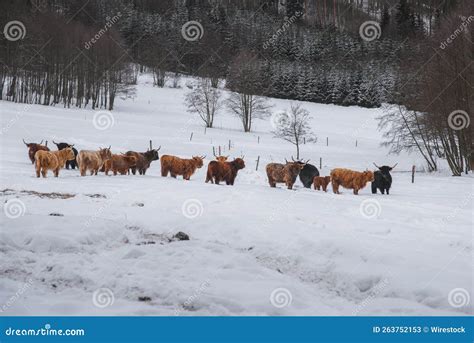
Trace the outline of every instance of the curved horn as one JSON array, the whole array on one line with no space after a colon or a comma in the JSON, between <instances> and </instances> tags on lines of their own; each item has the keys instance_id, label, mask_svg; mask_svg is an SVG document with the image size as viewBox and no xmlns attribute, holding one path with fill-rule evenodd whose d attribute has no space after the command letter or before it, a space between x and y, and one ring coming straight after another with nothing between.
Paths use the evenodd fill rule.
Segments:
<instances>
[{"instance_id":1,"label":"curved horn","mask_svg":"<svg viewBox=\"0 0 474 343\"><path fill-rule=\"evenodd\" d=\"M75 144L70 145L68 146L72 148L73 147L74 147Z\"/></svg>"},{"instance_id":2,"label":"curved horn","mask_svg":"<svg viewBox=\"0 0 474 343\"><path fill-rule=\"evenodd\" d=\"M161 148L161 144L158 149L154 149L157 151L159 151Z\"/></svg>"},{"instance_id":3,"label":"curved horn","mask_svg":"<svg viewBox=\"0 0 474 343\"><path fill-rule=\"evenodd\" d=\"M28 146L30 144L28 143L27 143L23 140L25 139L22 139L24 144Z\"/></svg>"},{"instance_id":4,"label":"curved horn","mask_svg":"<svg viewBox=\"0 0 474 343\"><path fill-rule=\"evenodd\" d=\"M206 155L202 155L204 156L200 157L201 159L205 159Z\"/></svg>"},{"instance_id":5,"label":"curved horn","mask_svg":"<svg viewBox=\"0 0 474 343\"><path fill-rule=\"evenodd\" d=\"M53 144L58 145L60 143L57 143L53 140L52 139Z\"/></svg>"},{"instance_id":6,"label":"curved horn","mask_svg":"<svg viewBox=\"0 0 474 343\"><path fill-rule=\"evenodd\" d=\"M392 167L390 168L392 169L396 168L394 167L397 166L398 163L397 163Z\"/></svg>"},{"instance_id":7,"label":"curved horn","mask_svg":"<svg viewBox=\"0 0 474 343\"><path fill-rule=\"evenodd\" d=\"M38 143L41 145L43 142L43 140L40 141L42 142Z\"/></svg>"},{"instance_id":8,"label":"curved horn","mask_svg":"<svg viewBox=\"0 0 474 343\"><path fill-rule=\"evenodd\" d=\"M291 157L292 161L295 162L296 162L293 157L292 155Z\"/></svg>"},{"instance_id":9,"label":"curved horn","mask_svg":"<svg viewBox=\"0 0 474 343\"><path fill-rule=\"evenodd\" d=\"M375 166L379 169L381 168L379 166L374 163L376 162L372 162L374 165Z\"/></svg>"},{"instance_id":10,"label":"curved horn","mask_svg":"<svg viewBox=\"0 0 474 343\"><path fill-rule=\"evenodd\" d=\"M288 163L287 159L285 157L285 162Z\"/></svg>"},{"instance_id":11,"label":"curved horn","mask_svg":"<svg viewBox=\"0 0 474 343\"><path fill-rule=\"evenodd\" d=\"M110 144L108 149L110 150L111 149L111 145Z\"/></svg>"},{"instance_id":12,"label":"curved horn","mask_svg":"<svg viewBox=\"0 0 474 343\"><path fill-rule=\"evenodd\" d=\"M308 159L305 163L305 164L309 163L310 159Z\"/></svg>"}]
</instances>

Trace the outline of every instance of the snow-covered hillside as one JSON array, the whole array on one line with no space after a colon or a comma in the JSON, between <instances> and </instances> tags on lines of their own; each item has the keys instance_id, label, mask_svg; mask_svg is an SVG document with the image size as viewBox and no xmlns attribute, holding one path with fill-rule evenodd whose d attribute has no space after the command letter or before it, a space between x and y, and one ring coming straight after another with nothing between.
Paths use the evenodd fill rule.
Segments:
<instances>
[{"instance_id":1,"label":"snow-covered hillside","mask_svg":"<svg viewBox=\"0 0 474 343\"><path fill-rule=\"evenodd\" d=\"M375 118L381 110L303 103L313 116L313 128L319 139L317 143L303 145L302 155L318 166L322 157L321 175L328 175L333 167L346 167L360 170L373 169L372 163L398 165L393 173L393 187L390 196L372 195L368 186L356 197L347 189L340 195L304 189L298 180L296 189L290 192L281 185L275 190L267 185L264 169L266 163L290 158L295 151L291 145L272 137L270 120L256 120L253 133L242 133L238 119L225 112L216 118L214 129L205 131L196 116L186 112L182 99L188 89L153 88L149 77L141 76L136 99L117 100L111 127L99 131L93 124L94 111L0 102L1 122L1 197L4 209L1 213L0 250L0 310L6 315L453 315L472 314L473 277L472 266L472 176L456 178L444 174L430 175L419 172L413 185L409 171L414 164L421 167L424 162L417 155L387 156L387 150L379 146L381 139ZM239 173L234 187L205 184L205 166L188 181L160 177L159 161L153 163L146 176L79 176L78 170L62 170L59 178L37 179L21 139L38 143L41 139L74 143L78 149L92 149L112 145L112 152L145 151L151 138L155 147L161 145L160 153L184 156L207 155L206 162L212 159L212 146L226 146L224 153L234 158L244 154L247 167ZM276 112L289 107L290 101L270 99ZM190 241L169 241L179 230L189 235ZM258 155L260 159L259 170L255 170ZM233 147L228 151L229 139Z\"/></svg>"}]
</instances>

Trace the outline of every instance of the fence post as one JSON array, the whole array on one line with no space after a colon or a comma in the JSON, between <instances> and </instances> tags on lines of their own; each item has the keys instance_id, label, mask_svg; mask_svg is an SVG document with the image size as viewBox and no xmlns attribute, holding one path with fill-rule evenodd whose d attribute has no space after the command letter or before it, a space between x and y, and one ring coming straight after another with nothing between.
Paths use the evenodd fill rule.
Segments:
<instances>
[{"instance_id":1,"label":"fence post","mask_svg":"<svg viewBox=\"0 0 474 343\"><path fill-rule=\"evenodd\" d=\"M205 125L204 133L206 136L207 127Z\"/></svg>"},{"instance_id":2,"label":"fence post","mask_svg":"<svg viewBox=\"0 0 474 343\"><path fill-rule=\"evenodd\" d=\"M231 141L229 138L228 150L230 151L231 147Z\"/></svg>"},{"instance_id":3,"label":"fence post","mask_svg":"<svg viewBox=\"0 0 474 343\"><path fill-rule=\"evenodd\" d=\"M150 140L149 143L149 149L152 150L152 140Z\"/></svg>"},{"instance_id":4,"label":"fence post","mask_svg":"<svg viewBox=\"0 0 474 343\"><path fill-rule=\"evenodd\" d=\"M356 140L355 145L357 148L358 144L358 141Z\"/></svg>"},{"instance_id":5,"label":"fence post","mask_svg":"<svg viewBox=\"0 0 474 343\"><path fill-rule=\"evenodd\" d=\"M256 165L256 171L258 171L260 157L259 155L256 161L257 162Z\"/></svg>"},{"instance_id":6,"label":"fence post","mask_svg":"<svg viewBox=\"0 0 474 343\"><path fill-rule=\"evenodd\" d=\"M322 157L320 157L320 169L322 169Z\"/></svg>"},{"instance_id":7,"label":"fence post","mask_svg":"<svg viewBox=\"0 0 474 343\"><path fill-rule=\"evenodd\" d=\"M412 167L412 183L414 183L415 174L415 170L416 168L414 164Z\"/></svg>"},{"instance_id":8,"label":"fence post","mask_svg":"<svg viewBox=\"0 0 474 343\"><path fill-rule=\"evenodd\" d=\"M192 141L193 135L193 131L190 136L190 141Z\"/></svg>"},{"instance_id":9,"label":"fence post","mask_svg":"<svg viewBox=\"0 0 474 343\"><path fill-rule=\"evenodd\" d=\"M45 145L47 148L48 142L48 141L46 140Z\"/></svg>"},{"instance_id":10,"label":"fence post","mask_svg":"<svg viewBox=\"0 0 474 343\"><path fill-rule=\"evenodd\" d=\"M221 147L219 144L218 148L219 156L223 155L221 153Z\"/></svg>"},{"instance_id":11,"label":"fence post","mask_svg":"<svg viewBox=\"0 0 474 343\"><path fill-rule=\"evenodd\" d=\"M215 148L213 145L212 149L213 147L213 156L216 156L215 152Z\"/></svg>"},{"instance_id":12,"label":"fence post","mask_svg":"<svg viewBox=\"0 0 474 343\"><path fill-rule=\"evenodd\" d=\"M328 138L327 136L326 141L326 145L328 146L329 145L328 141L329 143Z\"/></svg>"},{"instance_id":13,"label":"fence post","mask_svg":"<svg viewBox=\"0 0 474 343\"><path fill-rule=\"evenodd\" d=\"M260 141L260 136L258 136L258 145Z\"/></svg>"}]
</instances>

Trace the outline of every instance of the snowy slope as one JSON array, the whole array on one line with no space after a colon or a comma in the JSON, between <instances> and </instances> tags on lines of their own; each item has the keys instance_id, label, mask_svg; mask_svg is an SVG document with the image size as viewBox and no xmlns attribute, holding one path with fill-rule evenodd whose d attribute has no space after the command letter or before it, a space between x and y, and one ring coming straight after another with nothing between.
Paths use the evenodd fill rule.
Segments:
<instances>
[{"instance_id":1,"label":"snowy slope","mask_svg":"<svg viewBox=\"0 0 474 343\"><path fill-rule=\"evenodd\" d=\"M256 120L254 133L241 133L239 120L225 112L215 119L216 128L205 131L195 116L186 112L182 102L187 89L153 88L149 77L142 75L135 99L117 100L112 128L97 130L93 124L94 111L35 106L1 102L1 186L4 209L1 213L0 253L0 311L7 315L420 315L465 315L473 312L469 297L473 295L472 264L472 177L453 178L445 174L430 175L418 173L414 185L408 172L413 164L422 167L423 161L416 155L388 156L387 151L379 146L381 135L376 129L379 110L304 103L313 116L313 128L319 139L318 143L304 145L301 155L319 166L319 157L323 160L322 176L338 165L363 170L376 164L397 164L391 196L372 195L367 187L357 197L347 190L340 195L304 189L299 183L295 191L268 188L263 166L270 161L282 161L294 153L293 147L272 137L270 120ZM207 154L206 162L212 159L212 146L232 144L230 156L245 155L247 167L239 173L235 187L204 184L205 168L200 169L189 182L159 176L159 163L154 161L146 176L112 176L78 177L78 170L63 170L58 178L36 179L21 138L35 142L44 139L75 143L79 150L111 145L115 153L131 150L145 151L151 138L155 146L162 145L160 153L186 156ZM289 101L271 99L275 112L288 107ZM188 233L190 241L168 241L178 231ZM68 198L52 198L31 192L71 194ZM17 219L9 209L18 199L21 215ZM261 158L259 170L255 171L257 155Z\"/></svg>"}]
</instances>

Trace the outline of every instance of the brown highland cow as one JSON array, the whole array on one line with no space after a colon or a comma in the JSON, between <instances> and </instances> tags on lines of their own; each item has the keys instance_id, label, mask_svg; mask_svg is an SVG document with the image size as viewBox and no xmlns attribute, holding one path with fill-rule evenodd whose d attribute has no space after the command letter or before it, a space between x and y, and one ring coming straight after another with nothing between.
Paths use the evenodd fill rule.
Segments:
<instances>
[{"instance_id":1,"label":"brown highland cow","mask_svg":"<svg viewBox=\"0 0 474 343\"><path fill-rule=\"evenodd\" d=\"M97 151L81 150L77 157L77 163L78 161L81 176L86 176L87 170L91 170L90 175L97 175L98 172L102 167L107 160L111 159L112 155L110 148L101 148Z\"/></svg>"},{"instance_id":2,"label":"brown highland cow","mask_svg":"<svg viewBox=\"0 0 474 343\"><path fill-rule=\"evenodd\" d=\"M298 175L305 165L304 163L297 162L290 162L286 161L286 164L272 163L267 164L266 169L267 174L269 183L271 187L276 187L276 183L285 183L288 189L292 189Z\"/></svg>"},{"instance_id":3,"label":"brown highland cow","mask_svg":"<svg viewBox=\"0 0 474 343\"><path fill-rule=\"evenodd\" d=\"M339 186L348 189L353 189L353 194L357 195L359 190L364 188L368 182L374 181L374 173L368 170L361 172L341 168L337 168L332 170L330 174L331 178L332 186L334 194L339 194Z\"/></svg>"},{"instance_id":4,"label":"brown highland cow","mask_svg":"<svg viewBox=\"0 0 474 343\"><path fill-rule=\"evenodd\" d=\"M225 181L227 185L234 185L235 179L239 170L245 168L245 161L241 158L237 158L230 162L211 161L208 165L206 180L206 183L210 181L213 183L218 184L222 181Z\"/></svg>"},{"instance_id":5,"label":"brown highland cow","mask_svg":"<svg viewBox=\"0 0 474 343\"><path fill-rule=\"evenodd\" d=\"M313 180L314 189L319 191L322 187L322 191L327 192L327 187L330 182L331 182L331 177L329 176L325 176L323 177L319 176L315 176Z\"/></svg>"},{"instance_id":6,"label":"brown highland cow","mask_svg":"<svg viewBox=\"0 0 474 343\"><path fill-rule=\"evenodd\" d=\"M178 157L170 155L163 155L161 158L161 174L164 178L169 174L175 179L178 175L182 175L184 180L189 180L192 175L194 174L197 169L203 167L203 160L206 156L194 156L190 159L182 159Z\"/></svg>"},{"instance_id":7,"label":"brown highland cow","mask_svg":"<svg viewBox=\"0 0 474 343\"><path fill-rule=\"evenodd\" d=\"M134 156L128 156L121 154L122 155L116 154L112 154L112 158L105 161L104 165L104 169L106 176L111 169L114 175L116 175L119 173L122 175L130 174L130 168L135 167L138 159Z\"/></svg>"},{"instance_id":8,"label":"brown highland cow","mask_svg":"<svg viewBox=\"0 0 474 343\"><path fill-rule=\"evenodd\" d=\"M59 170L65 166L66 161L71 161L75 159L75 156L72 148L67 148L62 150L56 151L48 151L40 150L36 152L35 157L35 163L36 175L39 179L40 173L46 179L48 170L52 170L56 178L59 174Z\"/></svg>"},{"instance_id":9,"label":"brown highland cow","mask_svg":"<svg viewBox=\"0 0 474 343\"><path fill-rule=\"evenodd\" d=\"M35 161L35 156L36 152L41 150L46 151L50 151L50 149L46 146L42 145L43 141L43 139L39 144L35 143L26 143L23 138L23 142L28 148L28 154L30 161L31 161L33 165Z\"/></svg>"}]
</instances>

